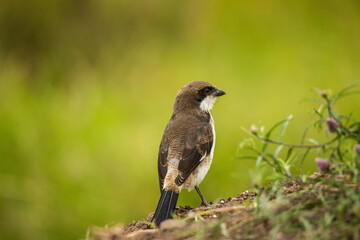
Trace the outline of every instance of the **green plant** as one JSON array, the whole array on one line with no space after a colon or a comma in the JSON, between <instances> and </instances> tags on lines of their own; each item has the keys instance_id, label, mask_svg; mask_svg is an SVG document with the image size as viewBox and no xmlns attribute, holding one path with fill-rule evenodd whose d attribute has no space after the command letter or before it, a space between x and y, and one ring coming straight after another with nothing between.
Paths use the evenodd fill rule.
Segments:
<instances>
[{"instance_id":1,"label":"green plant","mask_svg":"<svg viewBox=\"0 0 360 240\"><path fill-rule=\"evenodd\" d=\"M262 177L269 167L272 171L268 178L279 180L293 176L291 170L298 167L294 164L300 160L299 168L300 176L305 179L302 166L305 160L311 151L316 151L318 156L328 155L326 159L318 157L316 160L319 170L324 171L332 164L338 161L350 166L355 164L359 169L360 129L360 122L355 119L351 115L345 115L335 112L334 107L338 100L350 95L360 93L352 89L356 86L353 84L332 95L326 90L312 89L319 94L321 98L309 98L304 100L310 100L320 104L314 111L318 118L306 127L302 136L300 144L293 144L282 142L281 140L293 116L289 115L286 119L279 122L274 125L266 132L264 127L257 128L254 124L248 132L252 137L246 139L239 144L240 152L238 159L256 159L256 169L251 174L254 180L255 185L261 184L263 180ZM314 127L320 131L324 131L329 141L321 143L313 139L308 140L314 144L304 144L310 127ZM272 138L273 133L280 128L280 130L276 139ZM270 144L277 145L274 151L268 149ZM323 128L325 124L328 128ZM357 170L354 174L358 174Z\"/></svg>"},{"instance_id":2,"label":"green plant","mask_svg":"<svg viewBox=\"0 0 360 240\"><path fill-rule=\"evenodd\" d=\"M248 158L256 160L256 167L252 174L254 185L259 193L254 210L255 218L271 225L271 229L269 233L270 238L276 239L289 236L293 239L359 239L360 229L360 178L359 174L360 160L360 122L350 115L339 114L334 109L335 103L340 99L346 96L360 92L352 89L356 86L352 85L333 95L326 91L314 89L320 95L320 99L305 99L315 101L319 106L314 110L318 118L305 128L300 144L289 144L281 141L287 127L292 118L292 115L276 124L266 132L263 127L252 126L250 130L251 137L240 143L240 154L237 159L244 159ZM309 161L311 152L315 152L316 156L315 161L320 172L307 177L301 169L304 161ZM310 126L326 134L327 141L320 143L314 139L310 139L311 145L304 144ZM266 174L270 178L275 180L268 188L260 188ZM276 139L271 138L274 131L280 127L279 133ZM299 170L300 176L294 175L292 170ZM296 190L284 191L290 187L297 186ZM269 148L272 143L276 148ZM298 166L294 164L300 162Z\"/></svg>"}]
</instances>

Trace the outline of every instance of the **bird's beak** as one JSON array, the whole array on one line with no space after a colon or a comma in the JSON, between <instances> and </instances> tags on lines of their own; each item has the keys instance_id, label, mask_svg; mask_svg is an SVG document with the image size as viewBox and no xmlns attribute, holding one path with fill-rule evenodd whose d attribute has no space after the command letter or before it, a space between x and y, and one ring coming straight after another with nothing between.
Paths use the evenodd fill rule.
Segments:
<instances>
[{"instance_id":1,"label":"bird's beak","mask_svg":"<svg viewBox=\"0 0 360 240\"><path fill-rule=\"evenodd\" d=\"M220 89L216 89L215 93L215 97L216 96L218 97L223 95L226 93L224 91Z\"/></svg>"}]
</instances>

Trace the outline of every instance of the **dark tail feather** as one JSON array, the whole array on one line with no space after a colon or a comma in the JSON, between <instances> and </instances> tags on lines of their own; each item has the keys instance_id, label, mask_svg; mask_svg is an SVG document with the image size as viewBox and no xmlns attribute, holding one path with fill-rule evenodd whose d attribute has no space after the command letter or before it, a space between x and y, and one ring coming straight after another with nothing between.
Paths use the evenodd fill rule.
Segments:
<instances>
[{"instance_id":1,"label":"dark tail feather","mask_svg":"<svg viewBox=\"0 0 360 240\"><path fill-rule=\"evenodd\" d=\"M173 191L168 191L162 190L160 199L157 206L153 219L155 219L156 226L160 226L160 223L165 220L171 218L171 214L174 212L178 198L179 194Z\"/></svg>"}]
</instances>

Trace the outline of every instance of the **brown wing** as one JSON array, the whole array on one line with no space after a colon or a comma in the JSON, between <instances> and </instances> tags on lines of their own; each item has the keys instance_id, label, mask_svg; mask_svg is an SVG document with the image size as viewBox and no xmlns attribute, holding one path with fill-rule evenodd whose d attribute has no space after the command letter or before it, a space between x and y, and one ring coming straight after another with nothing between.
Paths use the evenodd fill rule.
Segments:
<instances>
[{"instance_id":1,"label":"brown wing","mask_svg":"<svg viewBox=\"0 0 360 240\"><path fill-rule=\"evenodd\" d=\"M159 148L158 159L158 176L159 180L160 192L162 191L165 177L167 172L167 163L168 151L169 147L168 140L165 134L164 134ZM168 128L168 125L165 130L165 133Z\"/></svg>"},{"instance_id":2,"label":"brown wing","mask_svg":"<svg viewBox=\"0 0 360 240\"><path fill-rule=\"evenodd\" d=\"M213 137L212 128L209 122L201 127L196 128L195 133L190 133L189 136L185 138L185 143L184 147L182 151L182 156L178 166L179 174L175 180L175 182L179 187L185 182L190 175L207 155L210 154L213 143Z\"/></svg>"},{"instance_id":3,"label":"brown wing","mask_svg":"<svg viewBox=\"0 0 360 240\"><path fill-rule=\"evenodd\" d=\"M210 116L206 115L203 119L203 121L199 121L194 116L177 116L173 115L166 127L162 139L159 150L158 159L158 172L160 191L162 190L165 178L168 168L168 157L176 157L180 159L180 161L178 166L179 174L176 178L175 183L179 186L183 184L189 176L201 162L202 158L205 154L210 154L213 143L213 139L212 128L210 122ZM171 149L171 155L169 152Z\"/></svg>"}]
</instances>

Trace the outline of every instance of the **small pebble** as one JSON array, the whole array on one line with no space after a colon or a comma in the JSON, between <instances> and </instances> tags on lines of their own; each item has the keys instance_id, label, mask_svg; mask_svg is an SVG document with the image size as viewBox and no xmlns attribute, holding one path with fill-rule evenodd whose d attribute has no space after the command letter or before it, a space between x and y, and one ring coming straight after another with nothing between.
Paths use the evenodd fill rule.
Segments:
<instances>
[{"instance_id":1,"label":"small pebble","mask_svg":"<svg viewBox=\"0 0 360 240\"><path fill-rule=\"evenodd\" d=\"M248 193L248 190L246 190L245 193Z\"/></svg>"},{"instance_id":2,"label":"small pebble","mask_svg":"<svg viewBox=\"0 0 360 240\"><path fill-rule=\"evenodd\" d=\"M223 200L222 198L220 201L221 204L224 204L225 202L224 198Z\"/></svg>"},{"instance_id":3,"label":"small pebble","mask_svg":"<svg viewBox=\"0 0 360 240\"><path fill-rule=\"evenodd\" d=\"M214 218L218 217L214 214L213 217Z\"/></svg>"}]
</instances>

